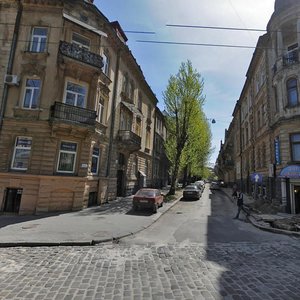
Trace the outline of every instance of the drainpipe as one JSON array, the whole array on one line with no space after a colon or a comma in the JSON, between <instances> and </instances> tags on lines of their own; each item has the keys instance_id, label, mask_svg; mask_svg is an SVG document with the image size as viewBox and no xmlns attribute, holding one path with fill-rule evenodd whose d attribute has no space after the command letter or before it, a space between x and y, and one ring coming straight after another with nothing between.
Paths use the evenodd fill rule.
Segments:
<instances>
[{"instance_id":1,"label":"drainpipe","mask_svg":"<svg viewBox=\"0 0 300 300\"><path fill-rule=\"evenodd\" d=\"M12 72L14 59L17 45L18 33L19 33L21 17L22 15L23 7L20 0L18 0L18 10L16 18L16 22L15 24L14 31L12 39L11 49L10 51L8 63L7 70L6 74L11 74ZM8 94L8 85L4 84L3 92L2 101L0 104L0 131L2 128L4 115L5 113L6 106Z\"/></svg>"},{"instance_id":2,"label":"drainpipe","mask_svg":"<svg viewBox=\"0 0 300 300\"><path fill-rule=\"evenodd\" d=\"M106 175L109 178L111 174L110 173L111 164L112 156L112 152L114 135L115 115L117 92L118 83L119 71L120 59L121 53L121 49L117 49L117 57L115 73L112 99L111 108L111 114L110 133L109 140L108 153L108 157Z\"/></svg>"},{"instance_id":3,"label":"drainpipe","mask_svg":"<svg viewBox=\"0 0 300 300\"><path fill-rule=\"evenodd\" d=\"M156 134L156 129L157 115L158 117L157 110L159 108L155 107L154 122L154 132L153 139L152 156L152 164L151 179L152 185L153 187L155 182L156 183L155 181L154 183L154 169L156 164L155 161L155 150L157 145L156 144L156 138L155 140Z\"/></svg>"},{"instance_id":4,"label":"drainpipe","mask_svg":"<svg viewBox=\"0 0 300 300\"><path fill-rule=\"evenodd\" d=\"M241 157L240 164L241 179L241 183L240 190L243 191L243 151L242 134L243 136L241 124L242 120L241 119L242 115L241 110L241 105L239 105L239 120L240 142L240 159Z\"/></svg>"}]
</instances>

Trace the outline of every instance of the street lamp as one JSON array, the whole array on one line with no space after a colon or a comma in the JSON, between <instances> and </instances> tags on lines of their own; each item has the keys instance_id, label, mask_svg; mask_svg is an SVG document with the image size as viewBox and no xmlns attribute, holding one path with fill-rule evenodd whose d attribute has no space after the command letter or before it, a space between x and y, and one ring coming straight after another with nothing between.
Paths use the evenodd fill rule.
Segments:
<instances>
[{"instance_id":1,"label":"street lamp","mask_svg":"<svg viewBox=\"0 0 300 300\"><path fill-rule=\"evenodd\" d=\"M217 123L216 122L216 120L212 118L207 118L205 119L209 121L213 124Z\"/></svg>"}]
</instances>

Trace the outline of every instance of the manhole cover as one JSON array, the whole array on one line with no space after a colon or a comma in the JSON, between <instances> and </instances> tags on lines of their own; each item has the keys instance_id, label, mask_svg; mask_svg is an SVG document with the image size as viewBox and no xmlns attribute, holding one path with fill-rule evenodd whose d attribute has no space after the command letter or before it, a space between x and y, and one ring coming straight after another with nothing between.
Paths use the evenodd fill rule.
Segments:
<instances>
[{"instance_id":1,"label":"manhole cover","mask_svg":"<svg viewBox=\"0 0 300 300\"><path fill-rule=\"evenodd\" d=\"M176 212L176 214L184 214L181 212Z\"/></svg>"}]
</instances>

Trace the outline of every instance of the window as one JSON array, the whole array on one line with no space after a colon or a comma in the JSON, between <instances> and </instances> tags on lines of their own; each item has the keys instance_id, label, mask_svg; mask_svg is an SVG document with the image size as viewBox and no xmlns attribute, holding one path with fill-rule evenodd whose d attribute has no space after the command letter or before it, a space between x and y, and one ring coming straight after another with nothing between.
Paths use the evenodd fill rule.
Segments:
<instances>
[{"instance_id":1,"label":"window","mask_svg":"<svg viewBox=\"0 0 300 300\"><path fill-rule=\"evenodd\" d=\"M90 50L90 40L76 33L73 33L72 36L72 43L79 46L81 48L88 50Z\"/></svg>"},{"instance_id":2,"label":"window","mask_svg":"<svg viewBox=\"0 0 300 300\"><path fill-rule=\"evenodd\" d=\"M135 133L139 136L141 136L142 133L141 130L142 129L141 120L140 118L136 118L136 129Z\"/></svg>"},{"instance_id":3,"label":"window","mask_svg":"<svg viewBox=\"0 0 300 300\"><path fill-rule=\"evenodd\" d=\"M32 138L30 137L17 137L15 143L13 158L12 163L12 169L23 170L27 170L29 161L32 143Z\"/></svg>"},{"instance_id":4,"label":"window","mask_svg":"<svg viewBox=\"0 0 300 300\"><path fill-rule=\"evenodd\" d=\"M30 51L33 52L45 52L46 48L47 38L48 29L46 28L38 27L34 27L32 31L31 41L30 46Z\"/></svg>"},{"instance_id":5,"label":"window","mask_svg":"<svg viewBox=\"0 0 300 300\"><path fill-rule=\"evenodd\" d=\"M291 143L292 157L292 161L300 161L300 133L296 133L298 134L292 134L291 137Z\"/></svg>"},{"instance_id":6,"label":"window","mask_svg":"<svg viewBox=\"0 0 300 300\"><path fill-rule=\"evenodd\" d=\"M59 156L57 170L58 172L69 173L74 173L75 167L76 154L77 150L77 144L75 143L62 141L60 145Z\"/></svg>"},{"instance_id":7,"label":"window","mask_svg":"<svg viewBox=\"0 0 300 300\"><path fill-rule=\"evenodd\" d=\"M134 89L134 84L132 80L129 85L129 95L128 95L131 101L133 102L134 98L134 91L135 87Z\"/></svg>"},{"instance_id":8,"label":"window","mask_svg":"<svg viewBox=\"0 0 300 300\"><path fill-rule=\"evenodd\" d=\"M257 128L260 129L261 125L261 109L258 109L257 114Z\"/></svg>"},{"instance_id":9,"label":"window","mask_svg":"<svg viewBox=\"0 0 300 300\"><path fill-rule=\"evenodd\" d=\"M277 90L277 87L274 87L274 91L275 103L275 111L278 112L279 110L279 102Z\"/></svg>"},{"instance_id":10,"label":"window","mask_svg":"<svg viewBox=\"0 0 300 300\"><path fill-rule=\"evenodd\" d=\"M121 110L120 125L120 130L131 130L132 128L132 116L127 114L126 112L122 111Z\"/></svg>"},{"instance_id":11,"label":"window","mask_svg":"<svg viewBox=\"0 0 300 300\"><path fill-rule=\"evenodd\" d=\"M142 111L142 96L140 92L138 94L138 107L139 111L143 112Z\"/></svg>"},{"instance_id":12,"label":"window","mask_svg":"<svg viewBox=\"0 0 300 300\"><path fill-rule=\"evenodd\" d=\"M147 116L148 119L151 119L151 105L148 105L148 109Z\"/></svg>"},{"instance_id":13,"label":"window","mask_svg":"<svg viewBox=\"0 0 300 300\"><path fill-rule=\"evenodd\" d=\"M87 91L87 88L84 86L76 84L71 82L67 82L64 102L67 104L84 108L85 107L85 103Z\"/></svg>"},{"instance_id":14,"label":"window","mask_svg":"<svg viewBox=\"0 0 300 300\"><path fill-rule=\"evenodd\" d=\"M110 60L108 55L106 55L108 54L104 52L102 55L103 61L103 65L102 69L103 73L107 76L109 76L109 68Z\"/></svg>"},{"instance_id":15,"label":"window","mask_svg":"<svg viewBox=\"0 0 300 300\"><path fill-rule=\"evenodd\" d=\"M124 94L128 96L129 82L128 75L127 72L124 76L123 81L122 92L123 90Z\"/></svg>"},{"instance_id":16,"label":"window","mask_svg":"<svg viewBox=\"0 0 300 300\"><path fill-rule=\"evenodd\" d=\"M149 128L147 128L146 135L146 143L145 148L150 149L150 135L151 133Z\"/></svg>"},{"instance_id":17,"label":"window","mask_svg":"<svg viewBox=\"0 0 300 300\"><path fill-rule=\"evenodd\" d=\"M287 92L288 102L288 106L292 107L297 105L298 103L298 97L297 84L297 80L294 78L287 80Z\"/></svg>"},{"instance_id":18,"label":"window","mask_svg":"<svg viewBox=\"0 0 300 300\"><path fill-rule=\"evenodd\" d=\"M24 94L23 107L26 108L33 109L37 108L39 95L40 90L41 80L39 79L27 79L26 82L25 92Z\"/></svg>"},{"instance_id":19,"label":"window","mask_svg":"<svg viewBox=\"0 0 300 300\"><path fill-rule=\"evenodd\" d=\"M94 174L98 174L99 169L100 155L100 149L97 147L93 147L92 160L91 168L91 172Z\"/></svg>"},{"instance_id":20,"label":"window","mask_svg":"<svg viewBox=\"0 0 300 300\"><path fill-rule=\"evenodd\" d=\"M132 160L132 170L131 175L136 176L138 168L137 169L138 163L138 161L137 156L134 156Z\"/></svg>"},{"instance_id":21,"label":"window","mask_svg":"<svg viewBox=\"0 0 300 300\"><path fill-rule=\"evenodd\" d=\"M96 119L99 123L104 124L104 99L100 97L96 110L97 112L97 119Z\"/></svg>"}]
</instances>

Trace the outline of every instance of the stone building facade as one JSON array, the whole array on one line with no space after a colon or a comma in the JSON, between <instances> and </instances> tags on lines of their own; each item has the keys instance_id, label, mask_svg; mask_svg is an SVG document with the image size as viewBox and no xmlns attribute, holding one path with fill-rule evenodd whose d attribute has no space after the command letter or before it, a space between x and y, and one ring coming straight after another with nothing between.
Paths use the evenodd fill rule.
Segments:
<instances>
[{"instance_id":1,"label":"stone building facade","mask_svg":"<svg viewBox=\"0 0 300 300\"><path fill-rule=\"evenodd\" d=\"M299 93L300 63L299 56L300 34L300 3L296 0L276 0L274 12L267 26L267 33L259 38L253 57L249 66L243 90L233 112L233 122L218 155L217 167L219 176L229 176L224 164L224 157L227 152L235 158L233 168L235 177L230 176L230 181L238 183L244 191L251 193L255 197L280 206L283 211L299 214L300 210L300 102ZM234 140L232 150L227 146Z\"/></svg>"},{"instance_id":2,"label":"stone building facade","mask_svg":"<svg viewBox=\"0 0 300 300\"><path fill-rule=\"evenodd\" d=\"M0 5L1 27L0 33L3 40L1 47L1 56L0 113L0 210L4 212L24 214L77 210L130 194L142 185L152 185L152 166L156 108L157 100L146 81L140 68L126 44L127 38L118 22L110 22L90 0L27 0L13 1L3 0Z\"/></svg>"}]
</instances>

